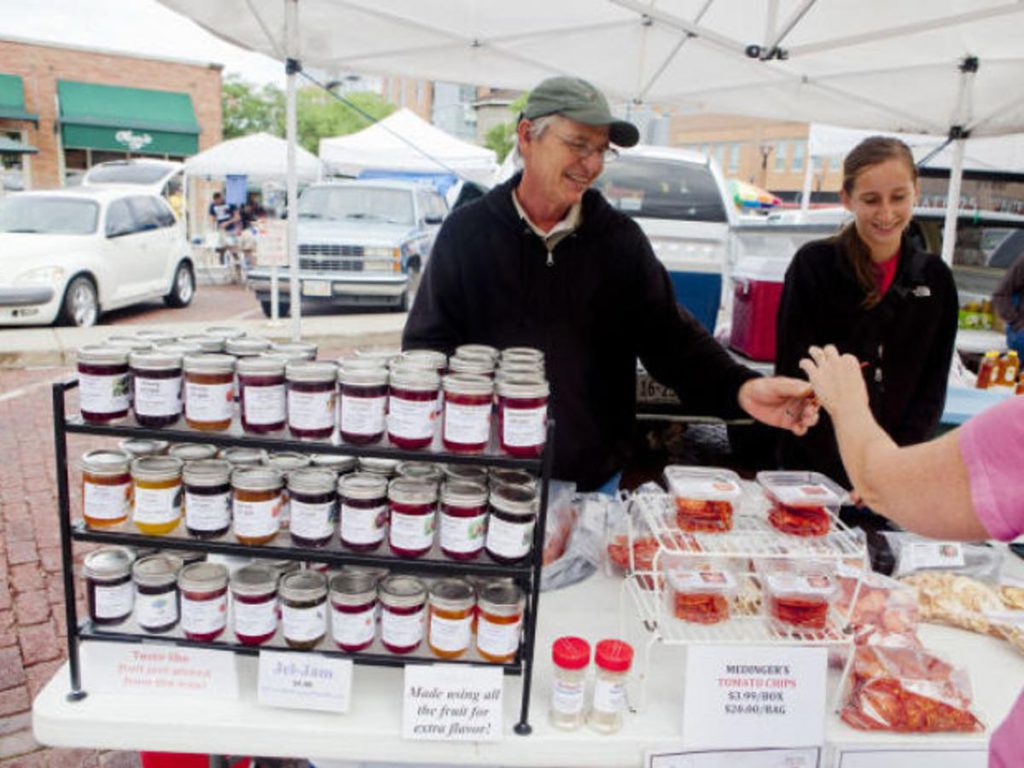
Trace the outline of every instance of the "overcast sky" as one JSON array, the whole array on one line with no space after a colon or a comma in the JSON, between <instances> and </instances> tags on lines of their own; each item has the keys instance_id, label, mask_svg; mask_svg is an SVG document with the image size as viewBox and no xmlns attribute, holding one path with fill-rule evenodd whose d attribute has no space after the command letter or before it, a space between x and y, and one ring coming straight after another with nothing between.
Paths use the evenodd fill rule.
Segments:
<instances>
[{"instance_id":1,"label":"overcast sky","mask_svg":"<svg viewBox=\"0 0 1024 768\"><path fill-rule=\"evenodd\" d=\"M151 0L0 0L0 37L15 37L130 53L144 54L224 64L226 73L235 73L252 82L284 84L283 65L263 55L247 52L212 35L184 17Z\"/></svg>"}]
</instances>

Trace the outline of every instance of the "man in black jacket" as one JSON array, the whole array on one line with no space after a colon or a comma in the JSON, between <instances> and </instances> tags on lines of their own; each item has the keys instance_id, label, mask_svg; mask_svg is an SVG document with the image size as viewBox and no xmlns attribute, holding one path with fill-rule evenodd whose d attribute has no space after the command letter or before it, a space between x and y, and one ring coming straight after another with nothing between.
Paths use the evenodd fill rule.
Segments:
<instances>
[{"instance_id":1,"label":"man in black jacket","mask_svg":"<svg viewBox=\"0 0 1024 768\"><path fill-rule=\"evenodd\" d=\"M691 315L677 306L668 274L656 258L646 237L632 219L612 208L598 191L589 189L602 171L605 157L616 152L610 145L633 146L640 138L634 125L614 119L601 92L578 78L558 77L541 82L531 93L517 127L517 147L524 170L480 199L451 213L439 233L403 334L403 347L451 351L462 343L485 343L496 347L533 346L543 350L552 391L551 412L556 420L554 474L586 491L600 488L621 471L627 457L635 411L636 361L639 357L654 379L674 388L691 413L740 418L745 412L766 423L802 434L818 419L807 382L788 378L762 378L734 361Z\"/></svg>"}]
</instances>

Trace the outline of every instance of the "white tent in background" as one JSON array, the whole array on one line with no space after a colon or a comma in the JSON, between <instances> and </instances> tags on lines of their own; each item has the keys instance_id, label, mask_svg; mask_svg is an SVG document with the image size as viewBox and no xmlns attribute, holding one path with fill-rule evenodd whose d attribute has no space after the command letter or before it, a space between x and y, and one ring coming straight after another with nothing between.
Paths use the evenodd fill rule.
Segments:
<instances>
[{"instance_id":1,"label":"white tent in background","mask_svg":"<svg viewBox=\"0 0 1024 768\"><path fill-rule=\"evenodd\" d=\"M427 122L408 109L400 109L382 120L358 132L344 136L320 139L319 157L333 172L354 177L367 170L400 171L443 174L447 173L480 183L488 183L496 167L496 152L458 139Z\"/></svg>"},{"instance_id":2,"label":"white tent in background","mask_svg":"<svg viewBox=\"0 0 1024 768\"><path fill-rule=\"evenodd\" d=\"M222 142L186 160L185 169L187 174L195 176L221 177L229 175L246 175L250 181L258 183L269 180L285 181L287 173L287 140L264 133L257 133ZM297 148L296 166L298 179L303 182L316 181L321 175L321 162L316 156L301 148Z\"/></svg>"}]
</instances>

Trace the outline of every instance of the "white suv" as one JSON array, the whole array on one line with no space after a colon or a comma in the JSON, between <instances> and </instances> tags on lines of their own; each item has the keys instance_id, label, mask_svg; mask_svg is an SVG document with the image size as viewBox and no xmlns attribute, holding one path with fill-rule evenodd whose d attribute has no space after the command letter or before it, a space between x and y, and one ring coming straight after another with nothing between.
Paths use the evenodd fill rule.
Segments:
<instances>
[{"instance_id":1,"label":"white suv","mask_svg":"<svg viewBox=\"0 0 1024 768\"><path fill-rule=\"evenodd\" d=\"M101 312L161 297L171 306L188 306L195 294L195 278L188 245L168 203L158 194L130 188L81 188L15 193L0 200L0 325L37 325L58 322L76 326L93 326Z\"/></svg>"}]
</instances>

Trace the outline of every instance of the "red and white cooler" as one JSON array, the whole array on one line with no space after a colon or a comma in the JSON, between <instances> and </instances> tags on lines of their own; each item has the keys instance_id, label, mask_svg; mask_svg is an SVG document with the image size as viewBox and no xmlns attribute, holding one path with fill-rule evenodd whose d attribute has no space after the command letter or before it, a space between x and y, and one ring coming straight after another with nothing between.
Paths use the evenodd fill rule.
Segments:
<instances>
[{"instance_id":1,"label":"red and white cooler","mask_svg":"<svg viewBox=\"0 0 1024 768\"><path fill-rule=\"evenodd\" d=\"M766 257L743 257L739 261L732 275L734 293L733 298L732 325L729 346L741 354L755 361L770 362L774 360L776 339L776 319L786 271L790 263L790 259Z\"/></svg>"}]
</instances>

